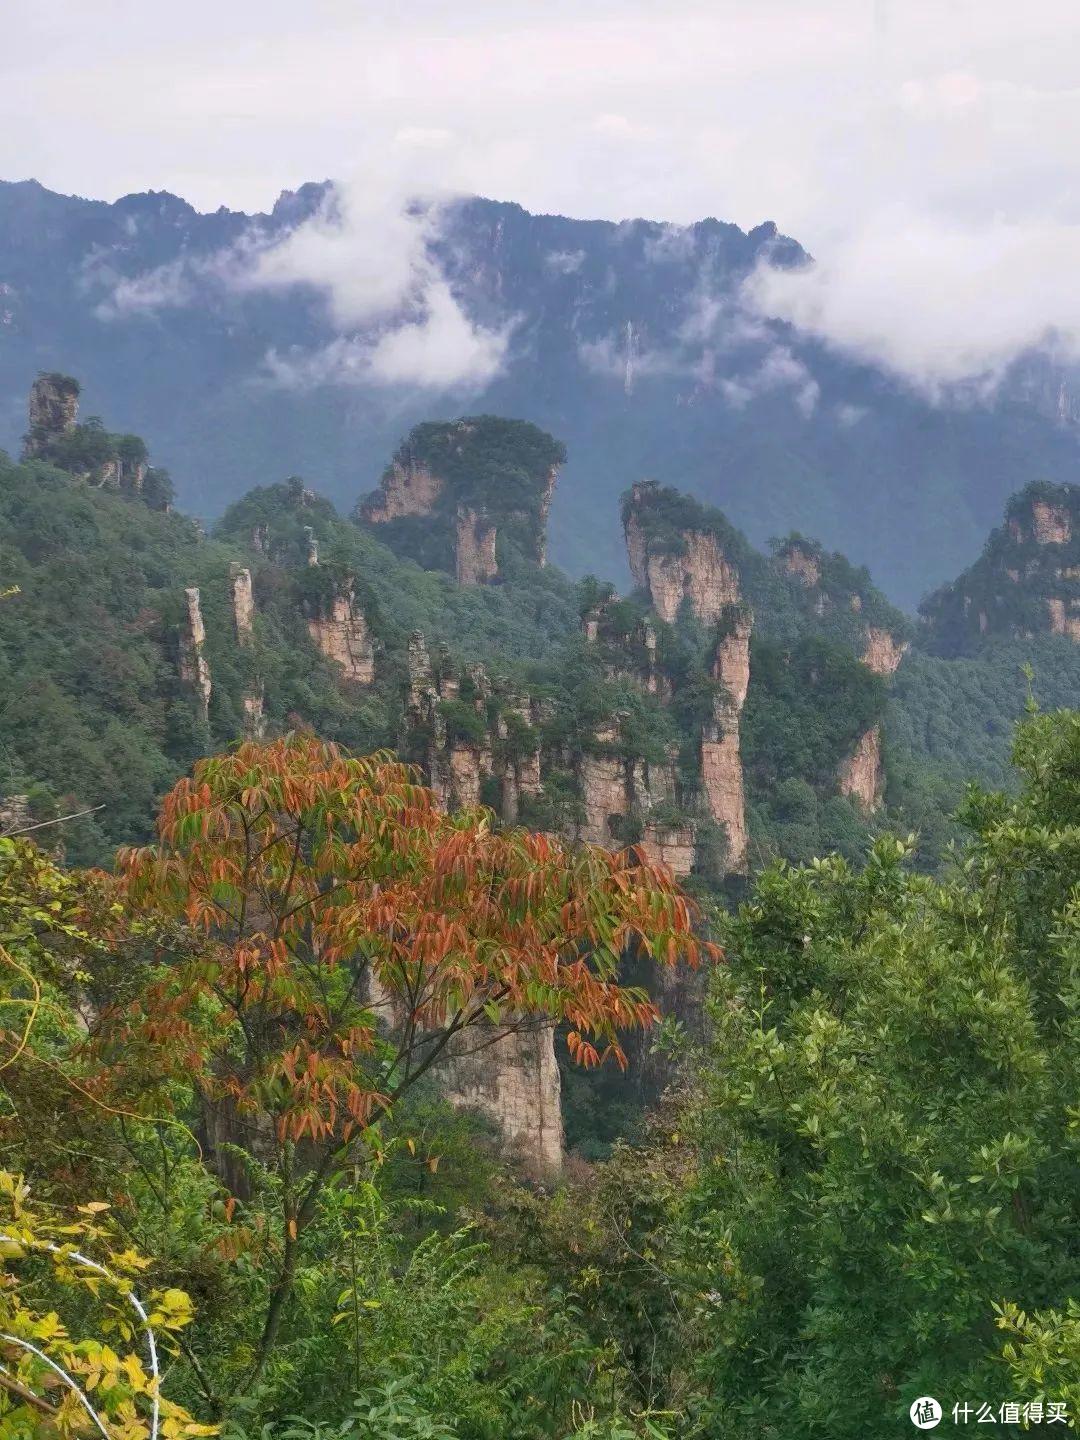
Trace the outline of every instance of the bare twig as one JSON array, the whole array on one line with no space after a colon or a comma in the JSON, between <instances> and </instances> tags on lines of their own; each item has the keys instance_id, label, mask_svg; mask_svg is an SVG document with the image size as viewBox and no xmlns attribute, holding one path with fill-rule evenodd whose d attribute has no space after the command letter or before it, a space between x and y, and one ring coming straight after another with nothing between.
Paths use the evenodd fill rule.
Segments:
<instances>
[{"instance_id":1,"label":"bare twig","mask_svg":"<svg viewBox=\"0 0 1080 1440\"><path fill-rule=\"evenodd\" d=\"M9 831L0 832L0 838L9 838L29 833L37 830L96 813L107 807L103 804L53 819L38 822L34 824Z\"/></svg>"}]
</instances>

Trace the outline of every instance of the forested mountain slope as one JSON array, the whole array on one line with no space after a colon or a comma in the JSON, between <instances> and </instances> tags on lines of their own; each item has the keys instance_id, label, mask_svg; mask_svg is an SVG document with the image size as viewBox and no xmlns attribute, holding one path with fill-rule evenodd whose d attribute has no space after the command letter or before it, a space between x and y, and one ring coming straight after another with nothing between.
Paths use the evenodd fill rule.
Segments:
<instances>
[{"instance_id":1,"label":"forested mountain slope","mask_svg":"<svg viewBox=\"0 0 1080 1440\"><path fill-rule=\"evenodd\" d=\"M794 527L868 565L890 596L908 607L966 563L1022 476L1067 481L1077 470L1077 438L1071 405L1058 412L1021 386L1005 388L995 404L934 405L873 368L848 361L744 306L739 287L756 264L806 264L802 248L766 223L748 232L711 219L685 229L637 219L620 225L529 214L517 206L473 198L445 206L424 230L415 265L434 287L375 325L346 313L353 285L370 269L364 225L332 187L313 184L283 195L270 215L202 214L168 193L134 194L112 204L58 195L27 182L0 185L0 443L14 451L23 430L22 396L38 368L85 376L88 411L121 416L168 457L183 508L211 519L266 476L299 472L343 509L371 487L404 430L433 414L492 413L524 417L563 440L570 459L551 514L551 558L575 576L592 570L626 579L615 505L629 478L647 474L718 506L758 545ZM307 268L288 240L304 227L324 263Z\"/></svg>"},{"instance_id":2,"label":"forested mountain slope","mask_svg":"<svg viewBox=\"0 0 1080 1440\"><path fill-rule=\"evenodd\" d=\"M236 1440L395 1434L479 1440L713 1440L732 1419L759 1440L907 1435L909 1404L928 1392L1074 1405L1075 1147L1077 956L1075 893L1080 721L1075 708L1032 718L1015 740L1022 788L1005 769L1012 725L1032 687L1051 706L1080 694L1080 648L1072 623L1078 491L1039 483L1017 494L982 557L911 622L845 557L795 531L763 553L719 510L652 480L624 490L620 515L632 592L545 564L545 520L562 461L561 442L527 422L479 413L413 427L348 519L295 476L260 485L227 508L211 536L170 508L169 482L137 437L78 419L78 383L52 370L34 383L25 459L0 461L0 1216L45 1255L5 1257L4 1321L83 1379L103 1413L147 1437L155 1389L124 1327L97 1345L97 1273L66 1263L72 1237L139 1287L160 1330L183 1340L165 1372L165 1418L181 1440L221 1423ZM43 1438L54 1418L35 1353L14 1348L0 1376L0 1423ZM954 819L964 780L982 775L1014 793L970 796ZM961 864L939 863L955 837Z\"/></svg>"},{"instance_id":3,"label":"forested mountain slope","mask_svg":"<svg viewBox=\"0 0 1080 1440\"><path fill-rule=\"evenodd\" d=\"M378 486L348 520L297 478L258 487L228 508L211 537L167 506L168 475L149 466L141 440L78 421L67 378L49 372L35 384L28 458L0 470L0 582L13 593L0 606L0 734L8 824L95 807L62 831L72 859L106 859L112 844L146 837L155 799L192 759L248 735L272 735L300 725L362 752L387 746L416 761L448 804L489 804L505 818L607 844L641 840L678 872L715 888L778 854L801 861L832 848L856 855L867 833L887 823L921 833L925 864L935 863L966 778L1006 779L1008 737L1030 689L1021 667L1034 665L1034 692L1046 706L1072 703L1080 692L1080 650L1044 598L1041 629L985 633L972 655L945 654L936 598L918 628L887 602L864 571L795 532L764 555L720 513L655 482L626 492L621 518L635 589L624 600L597 578L574 583L544 561L545 520L564 454L558 442L529 424L483 416L419 426L399 445ZM1044 546L1030 531L1031 577L1072 569L1060 526ZM1010 515L1041 513L1038 486L1011 504ZM1064 515L1076 492L1053 491Z\"/></svg>"}]
</instances>

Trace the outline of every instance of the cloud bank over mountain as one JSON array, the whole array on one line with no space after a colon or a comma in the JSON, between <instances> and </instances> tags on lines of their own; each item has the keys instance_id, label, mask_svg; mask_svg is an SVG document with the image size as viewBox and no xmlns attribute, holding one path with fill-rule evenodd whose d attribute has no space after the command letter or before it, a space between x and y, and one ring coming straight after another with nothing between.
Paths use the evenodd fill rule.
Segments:
<instances>
[{"instance_id":1,"label":"cloud bank over mountain","mask_svg":"<svg viewBox=\"0 0 1080 1440\"><path fill-rule=\"evenodd\" d=\"M293 227L270 233L257 220L232 244L205 255L186 255L134 275L117 275L106 254L96 253L86 269L87 284L105 288L95 312L106 321L173 308L215 304L224 295L304 289L320 295L335 337L317 350L267 348L263 377L288 388L312 388L323 384L427 387L442 391L472 392L489 383L502 369L514 318L492 327L471 320L436 255L448 197L423 199L406 193L399 178L385 174L328 185L317 209Z\"/></svg>"},{"instance_id":2,"label":"cloud bank over mountain","mask_svg":"<svg viewBox=\"0 0 1080 1440\"><path fill-rule=\"evenodd\" d=\"M1043 350L1062 360L1077 360L1080 348L1080 225L1051 220L1012 222L1001 219L983 226L947 222L890 209L835 242L835 248L814 264L791 270L761 264L742 288L745 300L767 317L780 318L850 354L884 367L939 401L977 397L994 393L1017 358L1033 350Z\"/></svg>"},{"instance_id":3,"label":"cloud bank over mountain","mask_svg":"<svg viewBox=\"0 0 1080 1440\"><path fill-rule=\"evenodd\" d=\"M14 0L5 17L4 85L0 87L0 176L34 176L59 191L106 196L163 187L204 207L265 208L280 190L315 175L351 176L340 224L316 223L245 275L268 284L322 284L343 341L322 357L278 357L280 374L364 374L374 383L470 384L499 369L512 316L473 323L456 290L425 265L423 220L400 207L404 195L479 194L516 200L534 212L609 218L646 215L675 222L664 243L678 243L678 227L711 213L750 227L769 216L819 258L814 272L759 276L749 299L830 343L874 360L941 400L981 393L1032 345L1074 352L1080 256L1075 137L1080 131L1080 8L1071 0L1029 0L1022 13L1008 0L728 0L597 0L585 10L570 1L420 0L397 10L321 0L300 10L282 0L191 1L181 45L169 11L119 2L102 11L70 0ZM133 310L174 302L194 292L190 264L122 284L110 303ZM552 273L572 273L575 255L555 253ZM380 330L374 347L355 338L371 325Z\"/></svg>"}]
</instances>

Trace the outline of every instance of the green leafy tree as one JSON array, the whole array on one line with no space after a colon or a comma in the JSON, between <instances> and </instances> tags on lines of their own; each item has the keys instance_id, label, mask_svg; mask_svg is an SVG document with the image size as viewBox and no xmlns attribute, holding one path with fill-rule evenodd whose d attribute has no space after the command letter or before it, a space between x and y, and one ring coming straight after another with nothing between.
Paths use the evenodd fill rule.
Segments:
<instances>
[{"instance_id":1,"label":"green leafy tree","mask_svg":"<svg viewBox=\"0 0 1080 1440\"><path fill-rule=\"evenodd\" d=\"M736 1422L741 1435L767 1437L901 1436L910 1432L906 1409L917 1395L1005 1401L1017 1387L1057 1399L1075 1394L1075 1319L1065 1307L1080 1283L1080 1167L1076 1121L1080 1066L1080 714L1068 712L1031 719L1019 732L1014 755L1027 783L1019 800L972 793L964 815L974 835L949 876L939 882L909 872L910 844L888 836L877 841L860 871L835 856L796 870L781 864L767 872L726 930L730 966L717 974L710 1008L715 1028L699 1118L700 1168L681 1221L688 1288L680 1314L699 1377L698 1422L704 1435ZM1012 1336L1004 1354L999 1322Z\"/></svg>"}]
</instances>

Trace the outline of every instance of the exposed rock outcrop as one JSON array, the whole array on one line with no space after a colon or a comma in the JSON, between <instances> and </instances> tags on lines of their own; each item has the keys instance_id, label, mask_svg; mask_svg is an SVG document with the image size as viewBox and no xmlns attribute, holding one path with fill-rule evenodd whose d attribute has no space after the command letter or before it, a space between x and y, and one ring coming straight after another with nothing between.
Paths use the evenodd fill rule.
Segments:
<instances>
[{"instance_id":1,"label":"exposed rock outcrop","mask_svg":"<svg viewBox=\"0 0 1080 1440\"><path fill-rule=\"evenodd\" d=\"M236 636L238 642L242 647L250 644L253 635L254 603L251 571L235 563L230 566L230 592Z\"/></svg>"},{"instance_id":2,"label":"exposed rock outcrop","mask_svg":"<svg viewBox=\"0 0 1080 1440\"><path fill-rule=\"evenodd\" d=\"M601 750L588 749L580 756L578 774L584 818L577 835L580 840L593 844L608 845L613 840L612 823L631 814L632 796L627 761L613 751L618 739L617 721L598 729L593 741Z\"/></svg>"},{"instance_id":3,"label":"exposed rock outcrop","mask_svg":"<svg viewBox=\"0 0 1080 1440\"><path fill-rule=\"evenodd\" d=\"M582 634L589 645L602 645L606 649L604 672L610 680L628 680L644 689L646 693L664 700L670 699L672 692L671 678L665 672L659 658L659 639L656 626L650 616L643 617L628 634L617 634L612 630L610 606L619 598L613 593L582 616Z\"/></svg>"},{"instance_id":4,"label":"exposed rock outcrop","mask_svg":"<svg viewBox=\"0 0 1080 1440\"><path fill-rule=\"evenodd\" d=\"M247 568L233 562L229 572L229 589L236 640L241 648L247 649L252 646L254 637L254 616L255 610L251 571ZM265 733L264 705L265 701L264 688L261 680L251 678L247 683L241 698L244 734L248 739L262 739Z\"/></svg>"},{"instance_id":5,"label":"exposed rock outcrop","mask_svg":"<svg viewBox=\"0 0 1080 1440\"><path fill-rule=\"evenodd\" d=\"M714 700L711 719L703 729L701 745L701 779L709 814L724 830L727 840L727 868L732 874L746 871L748 839L745 811L745 795L740 743L740 720L748 689L750 669L749 649L753 618L747 606L731 605L714 656L713 675L722 687Z\"/></svg>"},{"instance_id":6,"label":"exposed rock outcrop","mask_svg":"<svg viewBox=\"0 0 1080 1440\"><path fill-rule=\"evenodd\" d=\"M853 753L842 762L839 772L839 789L841 794L853 799L862 811L868 814L878 809L882 803L884 782L880 726L874 726L860 737Z\"/></svg>"},{"instance_id":7,"label":"exposed rock outcrop","mask_svg":"<svg viewBox=\"0 0 1080 1440\"><path fill-rule=\"evenodd\" d=\"M537 539L536 558L541 568L547 565L547 526L552 502L560 468L558 464L551 464L543 481L539 510L539 523Z\"/></svg>"},{"instance_id":8,"label":"exposed rock outcrop","mask_svg":"<svg viewBox=\"0 0 1080 1440\"><path fill-rule=\"evenodd\" d=\"M670 814L677 797L677 775L678 745L672 745L659 763L629 759L620 749L621 723L624 717L619 713L596 729L589 744L578 756L576 770L582 815L574 836L582 842L618 848L636 838L655 858L664 858L685 875L693 865L694 830L692 825L673 824L653 816L653 811ZM689 846L689 862L683 853L675 854L680 845Z\"/></svg>"},{"instance_id":9,"label":"exposed rock outcrop","mask_svg":"<svg viewBox=\"0 0 1080 1440\"><path fill-rule=\"evenodd\" d=\"M406 516L433 516L444 487L443 479L435 474L406 447L402 448L382 477L379 490L362 503L360 513L364 520L372 524L381 524Z\"/></svg>"},{"instance_id":10,"label":"exposed rock outcrop","mask_svg":"<svg viewBox=\"0 0 1080 1440\"><path fill-rule=\"evenodd\" d=\"M443 805L450 809L472 807L479 803L483 776L491 771L490 745L485 741L467 740L448 728L444 707L449 702L459 702L461 687L459 679L450 670L449 657L444 648L438 655L438 665L433 665L423 633L414 631L408 645L408 683L405 712L408 752L422 765L427 783ZM478 695L471 707L479 722L482 708Z\"/></svg>"},{"instance_id":11,"label":"exposed rock outcrop","mask_svg":"<svg viewBox=\"0 0 1080 1440\"><path fill-rule=\"evenodd\" d=\"M558 1178L563 1164L563 1131L561 1113L561 1088L552 1028L548 1024L530 1023L504 1029L499 1039L491 1038L498 1032L479 1029L465 1035L442 1069L446 1097L453 1104L477 1112L493 1124L508 1152L533 1179L550 1182Z\"/></svg>"},{"instance_id":12,"label":"exposed rock outcrop","mask_svg":"<svg viewBox=\"0 0 1080 1440\"><path fill-rule=\"evenodd\" d=\"M80 388L77 381L69 376L51 372L39 374L31 387L28 406L28 432L25 439L24 454L28 459L37 457L47 450L51 442L73 431L77 422Z\"/></svg>"},{"instance_id":13,"label":"exposed rock outcrop","mask_svg":"<svg viewBox=\"0 0 1080 1440\"><path fill-rule=\"evenodd\" d=\"M23 794L12 794L0 797L0 835L9 834L29 826L32 822L29 797Z\"/></svg>"},{"instance_id":14,"label":"exposed rock outcrop","mask_svg":"<svg viewBox=\"0 0 1080 1440\"><path fill-rule=\"evenodd\" d=\"M641 844L650 859L667 865L677 878L684 878L692 872L695 863L697 834L693 824L668 825L648 820L644 826Z\"/></svg>"},{"instance_id":15,"label":"exposed rock outcrop","mask_svg":"<svg viewBox=\"0 0 1080 1440\"><path fill-rule=\"evenodd\" d=\"M499 753L495 766L500 782L500 815L505 824L516 824L520 818L522 800L535 798L542 793L542 781L540 744L536 729L542 718L541 707L526 696L509 697L496 722L496 743L492 748Z\"/></svg>"},{"instance_id":16,"label":"exposed rock outcrop","mask_svg":"<svg viewBox=\"0 0 1080 1440\"><path fill-rule=\"evenodd\" d=\"M865 644L861 657L862 661L873 673L887 678L893 675L909 648L909 641L898 638L884 628L867 626Z\"/></svg>"},{"instance_id":17,"label":"exposed rock outcrop","mask_svg":"<svg viewBox=\"0 0 1080 1440\"><path fill-rule=\"evenodd\" d=\"M542 793L540 743L536 728L541 720L541 706L527 696L503 694L496 698L483 666L471 665L460 675L456 673L444 648L439 650L434 665L422 633L416 631L409 641L406 707L406 750L422 765L429 786L449 809L473 807L485 800L485 782L491 781L489 801L506 824L519 821L522 801Z\"/></svg>"},{"instance_id":18,"label":"exposed rock outcrop","mask_svg":"<svg viewBox=\"0 0 1080 1440\"><path fill-rule=\"evenodd\" d=\"M1033 499L1027 515L1014 515L1008 522L1010 532L1014 538L1022 540L1030 538L1040 546L1052 544L1068 544L1072 537L1072 517L1065 505L1042 499Z\"/></svg>"},{"instance_id":19,"label":"exposed rock outcrop","mask_svg":"<svg viewBox=\"0 0 1080 1440\"><path fill-rule=\"evenodd\" d=\"M261 684L244 692L241 698L245 738L260 740L265 736L264 694Z\"/></svg>"},{"instance_id":20,"label":"exposed rock outcrop","mask_svg":"<svg viewBox=\"0 0 1080 1440\"><path fill-rule=\"evenodd\" d=\"M694 615L705 624L716 623L725 607L739 601L738 569L724 552L715 519L702 507L697 507L680 496L680 512L670 518L666 512L668 499L673 493L652 482L634 484L624 508L624 529L630 568L636 584L647 592L659 617L671 624L686 601ZM685 518L693 522L677 530L673 527Z\"/></svg>"},{"instance_id":21,"label":"exposed rock outcrop","mask_svg":"<svg viewBox=\"0 0 1080 1440\"><path fill-rule=\"evenodd\" d=\"M1050 597L1047 601L1051 634L1066 636L1075 643L1080 644L1080 598L1071 597L1067 600L1061 597Z\"/></svg>"},{"instance_id":22,"label":"exposed rock outcrop","mask_svg":"<svg viewBox=\"0 0 1080 1440\"><path fill-rule=\"evenodd\" d=\"M1080 644L1080 629L1075 622L1080 614L1080 486L1036 483L1009 500L1004 525L991 534L982 556L951 585L946 585L926 600L921 608L928 645L946 656L977 652L983 637L1008 636L1029 639L1042 634L1060 635Z\"/></svg>"},{"instance_id":23,"label":"exposed rock outcrop","mask_svg":"<svg viewBox=\"0 0 1080 1440\"><path fill-rule=\"evenodd\" d=\"M482 416L417 425L400 447L381 479L379 489L360 502L356 515L364 523L387 528L386 541L429 568L449 568L463 586L490 583L498 576L498 557L504 540L539 566L546 562L546 525L559 467L565 457L561 445L536 427L522 421Z\"/></svg>"},{"instance_id":24,"label":"exposed rock outcrop","mask_svg":"<svg viewBox=\"0 0 1080 1440\"><path fill-rule=\"evenodd\" d=\"M462 506L457 512L455 534L455 574L459 585L471 586L490 582L499 573L496 552L497 529L485 513Z\"/></svg>"},{"instance_id":25,"label":"exposed rock outcrop","mask_svg":"<svg viewBox=\"0 0 1080 1440\"><path fill-rule=\"evenodd\" d=\"M462 677L454 673L445 650L437 652L434 663L422 633L414 632L408 644L408 686L405 700L407 733L406 749L417 754L430 787L449 810L479 805L485 780L498 780L503 820L514 823L521 797L540 793L540 742L530 739L538 715L528 697L508 696L491 725L492 686L482 666L469 666ZM478 1111L493 1123L507 1148L535 1179L555 1179L562 1165L562 1133L559 1077L550 1027L526 1024L505 1029L500 1038L475 1032L463 1037L439 1070L446 1096L452 1103Z\"/></svg>"},{"instance_id":26,"label":"exposed rock outcrop","mask_svg":"<svg viewBox=\"0 0 1080 1440\"><path fill-rule=\"evenodd\" d=\"M190 587L185 590L185 616L181 623L179 642L179 672L181 680L194 696L198 710L204 722L207 720L212 689L211 671L204 652L206 633L201 608L200 590L196 587Z\"/></svg>"},{"instance_id":27,"label":"exposed rock outcrop","mask_svg":"<svg viewBox=\"0 0 1080 1440\"><path fill-rule=\"evenodd\" d=\"M40 374L31 388L28 405L28 426L23 453L25 459L43 459L87 484L141 500L148 508L167 511L171 508L172 486L166 471L150 467L145 443L136 435L109 433L98 420L78 424L80 384L72 377L52 372Z\"/></svg>"},{"instance_id":28,"label":"exposed rock outcrop","mask_svg":"<svg viewBox=\"0 0 1080 1440\"><path fill-rule=\"evenodd\" d=\"M808 589L819 585L821 578L821 569L820 560L813 548L792 541L780 551L780 562L787 573L796 576Z\"/></svg>"},{"instance_id":29,"label":"exposed rock outcrop","mask_svg":"<svg viewBox=\"0 0 1080 1440\"><path fill-rule=\"evenodd\" d=\"M370 685L374 679L374 646L367 621L355 598L352 580L347 578L338 586L330 597L319 604L307 622L309 633L320 653L337 665L345 679L360 685Z\"/></svg>"},{"instance_id":30,"label":"exposed rock outcrop","mask_svg":"<svg viewBox=\"0 0 1080 1440\"><path fill-rule=\"evenodd\" d=\"M854 800L864 814L869 815L881 808L884 800L884 770L881 726L877 723L860 736L853 752L842 761L838 775L840 793ZM909 648L909 643L881 627L867 626L861 660L873 673L885 679L891 678Z\"/></svg>"}]
</instances>

